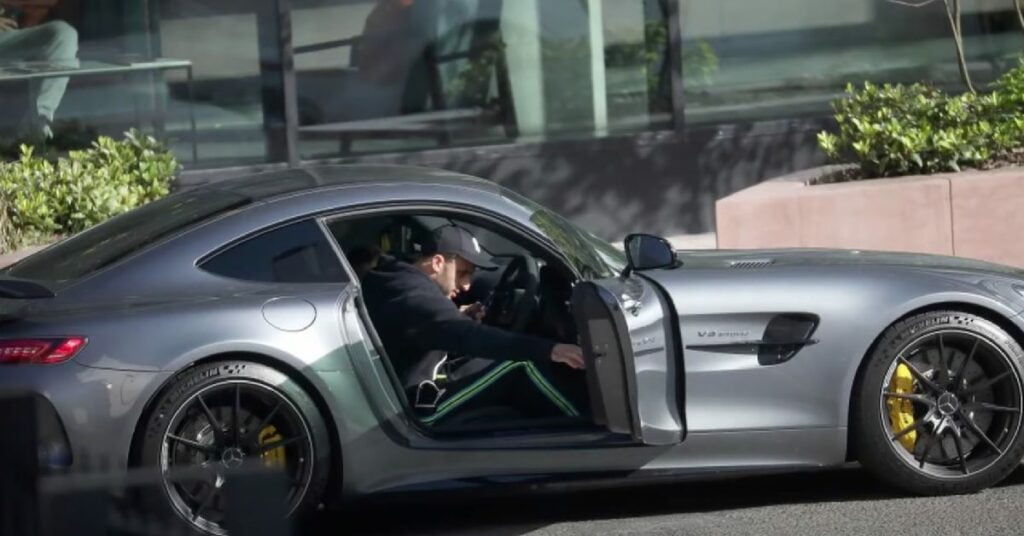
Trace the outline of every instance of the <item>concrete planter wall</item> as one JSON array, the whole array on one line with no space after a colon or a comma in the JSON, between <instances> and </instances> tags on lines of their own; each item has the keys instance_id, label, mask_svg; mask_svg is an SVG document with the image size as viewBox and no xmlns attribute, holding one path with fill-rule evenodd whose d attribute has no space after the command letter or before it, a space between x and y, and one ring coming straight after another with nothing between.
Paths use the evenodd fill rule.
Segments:
<instances>
[{"instance_id":1,"label":"concrete planter wall","mask_svg":"<svg viewBox=\"0 0 1024 536\"><path fill-rule=\"evenodd\" d=\"M1024 168L1010 168L993 171L953 173L808 186L805 182L822 171L812 170L758 184L716 202L718 248L818 247L932 253L975 258L1024 268Z\"/></svg>"}]
</instances>

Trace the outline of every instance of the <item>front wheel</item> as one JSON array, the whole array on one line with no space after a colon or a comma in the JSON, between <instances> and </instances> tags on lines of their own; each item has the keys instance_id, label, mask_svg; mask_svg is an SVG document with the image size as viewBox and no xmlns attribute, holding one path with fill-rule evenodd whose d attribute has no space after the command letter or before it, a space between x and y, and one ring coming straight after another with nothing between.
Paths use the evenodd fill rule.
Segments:
<instances>
[{"instance_id":1,"label":"front wheel","mask_svg":"<svg viewBox=\"0 0 1024 536\"><path fill-rule=\"evenodd\" d=\"M910 492L924 495L970 493L989 487L1012 473L1024 455L1021 366L1024 361L1024 350L1006 331L983 317L958 311L936 311L908 318L887 329L866 365L856 396L852 426L853 437L861 463L878 478Z\"/></svg>"},{"instance_id":2,"label":"front wheel","mask_svg":"<svg viewBox=\"0 0 1024 536\"><path fill-rule=\"evenodd\" d=\"M1021 367L1024 357L1020 344L995 324L979 316L946 310L915 316L895 324L886 331L868 361L855 397L852 435L861 463L877 477L905 491L926 495L969 493L984 489L1007 477L1018 465L1024 452Z\"/></svg>"},{"instance_id":3,"label":"front wheel","mask_svg":"<svg viewBox=\"0 0 1024 536\"><path fill-rule=\"evenodd\" d=\"M288 484L286 512L290 515L310 510L321 501L329 476L330 451L327 429L313 401L302 388L280 371L254 362L230 361L197 366L179 375L159 399L148 418L139 452L142 465L159 469L161 493L147 493L147 509L169 512L200 533L226 535L224 485L234 469L253 464L283 472Z\"/></svg>"}]
</instances>

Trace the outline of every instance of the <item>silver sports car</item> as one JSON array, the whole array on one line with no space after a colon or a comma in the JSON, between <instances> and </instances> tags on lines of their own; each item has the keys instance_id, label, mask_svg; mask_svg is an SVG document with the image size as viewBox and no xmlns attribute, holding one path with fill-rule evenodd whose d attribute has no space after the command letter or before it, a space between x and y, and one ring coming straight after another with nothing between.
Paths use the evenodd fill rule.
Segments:
<instances>
[{"instance_id":1,"label":"silver sports car","mask_svg":"<svg viewBox=\"0 0 1024 536\"><path fill-rule=\"evenodd\" d=\"M288 512L299 513L341 497L462 485L587 476L691 476L805 469L859 462L883 481L914 494L963 493L991 486L1015 469L1023 456L1024 272L981 262L936 256L817 250L674 252L662 238L630 234L622 252L519 195L484 180L436 170L391 166L333 166L253 174L179 192L60 242L4 270L0 277L0 386L37 392L49 405L39 455L45 465L72 468L94 453L108 453L119 466L157 467L164 476L180 468L201 468L209 479L165 479L150 502L202 532L224 534L222 488L226 468L252 458L288 475ZM360 279L380 256L403 257L412 233L454 223L470 230L500 270L478 273L472 289L489 308L485 323L583 347L586 369L563 371L561 381L578 384L590 406L578 416L527 418L500 405L472 409L434 425L412 406L361 299Z\"/></svg>"}]
</instances>

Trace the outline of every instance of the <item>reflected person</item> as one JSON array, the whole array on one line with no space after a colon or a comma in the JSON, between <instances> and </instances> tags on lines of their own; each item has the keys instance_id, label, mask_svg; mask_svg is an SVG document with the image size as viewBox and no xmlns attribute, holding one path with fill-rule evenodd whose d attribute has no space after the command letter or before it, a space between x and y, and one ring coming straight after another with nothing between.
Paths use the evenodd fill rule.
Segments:
<instances>
[{"instance_id":1,"label":"reflected person","mask_svg":"<svg viewBox=\"0 0 1024 536\"><path fill-rule=\"evenodd\" d=\"M51 62L72 66L77 66L78 34L74 27L61 20L44 21L59 0L1 0L0 6L0 63L31 61ZM67 76L31 81L32 106L24 113L19 128L21 134L36 139L47 139L52 137L51 125L57 108L64 96L68 82Z\"/></svg>"}]
</instances>

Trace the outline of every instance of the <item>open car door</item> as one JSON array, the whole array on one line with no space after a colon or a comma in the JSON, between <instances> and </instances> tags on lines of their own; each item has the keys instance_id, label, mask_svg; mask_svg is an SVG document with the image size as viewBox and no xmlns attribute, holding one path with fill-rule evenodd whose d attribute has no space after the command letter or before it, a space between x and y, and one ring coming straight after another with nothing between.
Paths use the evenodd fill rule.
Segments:
<instances>
[{"instance_id":1,"label":"open car door","mask_svg":"<svg viewBox=\"0 0 1024 536\"><path fill-rule=\"evenodd\" d=\"M661 290L641 276L634 275L624 278L611 278L578 284L573 291L572 305L587 366L586 372L591 406L595 421L616 433L630 434L637 442L652 445L666 445L681 442L685 432L683 400L683 373L680 344L670 303Z\"/></svg>"}]
</instances>

